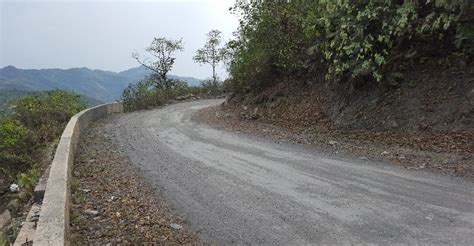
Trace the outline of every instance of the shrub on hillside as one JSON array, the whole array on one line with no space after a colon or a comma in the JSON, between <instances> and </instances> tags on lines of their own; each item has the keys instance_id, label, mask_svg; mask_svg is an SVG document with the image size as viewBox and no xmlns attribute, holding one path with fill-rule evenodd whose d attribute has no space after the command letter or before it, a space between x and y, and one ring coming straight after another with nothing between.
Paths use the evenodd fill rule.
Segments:
<instances>
[{"instance_id":1,"label":"shrub on hillside","mask_svg":"<svg viewBox=\"0 0 474 246\"><path fill-rule=\"evenodd\" d=\"M166 87L157 86L152 79L145 79L135 84L131 84L123 91L121 99L123 101L124 109L129 112L138 110L149 109L160 106L171 100L185 100L182 98L191 98L194 96L214 97L224 93L223 87L223 83L218 80L215 81L212 79L202 81L201 86L189 86L185 81L177 80L171 80L167 82L168 86Z\"/></svg>"},{"instance_id":2,"label":"shrub on hillside","mask_svg":"<svg viewBox=\"0 0 474 246\"><path fill-rule=\"evenodd\" d=\"M188 94L194 92L200 92L200 89L195 87L189 87L185 81L179 80L170 80L166 82L167 87L157 86L156 85L153 79L145 79L135 84L131 84L123 91L121 99L124 105L124 109L127 111L131 111L154 108L163 104L169 100L174 99L177 97Z\"/></svg>"},{"instance_id":3,"label":"shrub on hillside","mask_svg":"<svg viewBox=\"0 0 474 246\"><path fill-rule=\"evenodd\" d=\"M397 62L412 58L416 55L430 55L439 50L452 50L455 45L459 17L468 1L427 1L321 1L311 5L311 11L304 21L307 35L313 44L310 48L313 54L317 54L327 65L327 78L339 78L345 75L349 75L353 78L368 75L377 81L381 81L388 72L397 72L394 66Z\"/></svg>"},{"instance_id":4,"label":"shrub on hillside","mask_svg":"<svg viewBox=\"0 0 474 246\"><path fill-rule=\"evenodd\" d=\"M25 165L30 163L31 159L28 155L27 150L29 141L30 131L25 127L17 120L12 117L8 117L0 119L0 162L2 165L0 168L0 177L5 176L13 177L14 175L12 172L13 168L18 168L23 169Z\"/></svg>"},{"instance_id":5,"label":"shrub on hillside","mask_svg":"<svg viewBox=\"0 0 474 246\"><path fill-rule=\"evenodd\" d=\"M347 0L329 1L325 0L315 1L304 0L302 1L254 1L250 3L238 2L233 10L240 13L241 19L235 39L228 44L231 56L229 69L231 77L233 90L239 93L257 92L288 78L317 73L316 78L324 74L327 80L342 82L362 80L367 83L386 81L401 76L399 65L425 56L444 55L455 52L467 57L472 54L474 33L473 26L474 6L467 0L455 0L377 1Z\"/></svg>"},{"instance_id":6,"label":"shrub on hillside","mask_svg":"<svg viewBox=\"0 0 474 246\"><path fill-rule=\"evenodd\" d=\"M85 104L80 95L75 93L57 89L50 91L38 93L30 96L24 96L10 102L12 111L11 116L18 121L25 127L31 130L39 138L37 143L49 142L61 134L62 130L71 117L78 112L86 108Z\"/></svg>"},{"instance_id":7,"label":"shrub on hillside","mask_svg":"<svg viewBox=\"0 0 474 246\"><path fill-rule=\"evenodd\" d=\"M235 39L228 43L228 51L231 58L229 64L229 70L232 77L234 91L241 92L257 91L273 84L282 76L286 75L295 74L303 68L307 56L305 48L308 46L307 40L304 35L304 30L302 24L302 19L308 12L306 1L252 1L252 3L248 4L240 0L232 10L241 14L240 26L236 34Z\"/></svg>"},{"instance_id":8,"label":"shrub on hillside","mask_svg":"<svg viewBox=\"0 0 474 246\"><path fill-rule=\"evenodd\" d=\"M207 95L210 96L217 96L222 94L223 92L223 83L218 80L210 79L208 79L201 82L201 94Z\"/></svg>"},{"instance_id":9,"label":"shrub on hillside","mask_svg":"<svg viewBox=\"0 0 474 246\"><path fill-rule=\"evenodd\" d=\"M29 96L24 96L10 102L11 113L0 119L0 161L2 164L0 171L0 175L7 176L11 178L16 176L18 172L22 172L37 164L43 149L54 141L58 139L69 119L72 116L85 108L85 104L79 95L74 93L61 90L52 90L54 91L39 92Z\"/></svg>"},{"instance_id":10,"label":"shrub on hillside","mask_svg":"<svg viewBox=\"0 0 474 246\"><path fill-rule=\"evenodd\" d=\"M137 110L146 109L158 106L165 102L164 94L162 92L163 90L156 87L153 81L148 79L140 81L136 84L131 84L123 91L121 99L123 103L125 111L132 111Z\"/></svg>"}]
</instances>

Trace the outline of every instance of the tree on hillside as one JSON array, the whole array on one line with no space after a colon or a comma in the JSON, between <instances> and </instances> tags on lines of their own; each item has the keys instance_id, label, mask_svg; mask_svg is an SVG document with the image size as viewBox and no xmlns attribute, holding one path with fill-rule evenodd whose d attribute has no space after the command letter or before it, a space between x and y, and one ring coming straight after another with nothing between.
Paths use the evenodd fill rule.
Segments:
<instances>
[{"instance_id":1,"label":"tree on hillside","mask_svg":"<svg viewBox=\"0 0 474 246\"><path fill-rule=\"evenodd\" d=\"M226 50L221 44L222 39L221 36L221 32L218 30L211 30L207 35L208 39L206 43L203 48L196 50L196 54L193 58L194 61L201 64L211 64L213 72L212 76L214 85L216 84L218 79L217 77L216 70L217 65L224 60Z\"/></svg>"},{"instance_id":2,"label":"tree on hillside","mask_svg":"<svg viewBox=\"0 0 474 246\"><path fill-rule=\"evenodd\" d=\"M133 53L132 56L142 65L153 72L150 77L154 82L157 88L161 87L164 89L168 89L172 86L172 82L168 79L167 74L171 69L174 64L176 58L173 57L175 52L184 50L183 43L182 39L173 40L162 37L158 38L154 38L150 46L145 49L149 56L143 58L137 53Z\"/></svg>"}]
</instances>

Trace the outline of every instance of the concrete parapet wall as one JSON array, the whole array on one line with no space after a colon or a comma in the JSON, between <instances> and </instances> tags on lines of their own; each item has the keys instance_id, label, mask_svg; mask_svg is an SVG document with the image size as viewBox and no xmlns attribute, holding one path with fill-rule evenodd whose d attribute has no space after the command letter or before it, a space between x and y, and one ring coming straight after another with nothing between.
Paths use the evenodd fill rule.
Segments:
<instances>
[{"instance_id":1,"label":"concrete parapet wall","mask_svg":"<svg viewBox=\"0 0 474 246\"><path fill-rule=\"evenodd\" d=\"M119 101L114 103L106 104L85 110L73 116L67 125L62 135L52 162L44 196L43 203L41 207L40 217L33 241L33 245L69 245L68 236L69 225L70 191L70 182L72 166L77 146L80 136L82 130L88 127L91 122L99 118L115 113L123 113L123 105Z\"/></svg>"}]
</instances>

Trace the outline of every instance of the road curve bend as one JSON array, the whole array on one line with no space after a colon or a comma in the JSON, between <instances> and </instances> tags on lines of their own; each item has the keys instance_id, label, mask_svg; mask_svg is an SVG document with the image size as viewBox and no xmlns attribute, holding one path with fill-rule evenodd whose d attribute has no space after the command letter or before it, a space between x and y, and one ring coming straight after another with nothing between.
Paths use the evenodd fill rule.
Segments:
<instances>
[{"instance_id":1,"label":"road curve bend","mask_svg":"<svg viewBox=\"0 0 474 246\"><path fill-rule=\"evenodd\" d=\"M222 245L235 244L299 245L304 244L438 244L472 245L474 241L474 183L470 181L426 172L406 170L392 165L334 156L296 145L281 143L272 140L214 129L191 120L192 113L202 108L218 104L222 100L203 100L176 104L159 109L114 116L108 125L114 132L112 137L141 171L149 184L154 186L203 242Z\"/></svg>"}]
</instances>

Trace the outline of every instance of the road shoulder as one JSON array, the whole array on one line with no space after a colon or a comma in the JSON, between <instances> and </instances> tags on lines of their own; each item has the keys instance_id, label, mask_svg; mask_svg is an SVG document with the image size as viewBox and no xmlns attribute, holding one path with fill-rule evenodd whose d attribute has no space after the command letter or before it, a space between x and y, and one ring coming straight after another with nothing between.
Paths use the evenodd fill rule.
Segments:
<instances>
[{"instance_id":1,"label":"road shoulder","mask_svg":"<svg viewBox=\"0 0 474 246\"><path fill-rule=\"evenodd\" d=\"M107 118L95 123L82 135L74 165L73 174L71 220L71 241L75 244L117 244L154 243L177 244L198 244L195 236L188 232L186 225L176 216L174 216L158 194L142 178L139 171L135 169L125 154L112 140L114 133L109 124L111 119Z\"/></svg>"}]
</instances>

